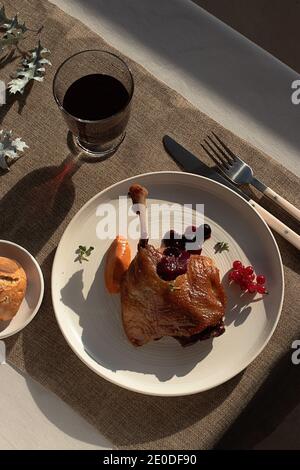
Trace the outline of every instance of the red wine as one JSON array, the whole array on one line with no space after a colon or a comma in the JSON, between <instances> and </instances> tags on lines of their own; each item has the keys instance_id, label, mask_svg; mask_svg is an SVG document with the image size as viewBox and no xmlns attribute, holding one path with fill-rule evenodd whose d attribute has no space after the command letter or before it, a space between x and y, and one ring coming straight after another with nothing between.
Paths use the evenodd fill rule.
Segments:
<instances>
[{"instance_id":1,"label":"red wine","mask_svg":"<svg viewBox=\"0 0 300 470\"><path fill-rule=\"evenodd\" d=\"M129 95L124 85L117 79L112 76L101 74L90 74L80 78L70 85L65 94L63 101L63 106L66 111L77 118L84 120L94 121L108 118L114 115L123 109L129 101Z\"/></svg>"},{"instance_id":2,"label":"red wine","mask_svg":"<svg viewBox=\"0 0 300 470\"><path fill-rule=\"evenodd\" d=\"M82 146L96 152L116 147L122 141L130 113L131 97L123 84L117 79L112 76L104 74L91 74L82 77L72 83L66 92L63 100L64 116L70 130L78 139Z\"/></svg>"}]
</instances>

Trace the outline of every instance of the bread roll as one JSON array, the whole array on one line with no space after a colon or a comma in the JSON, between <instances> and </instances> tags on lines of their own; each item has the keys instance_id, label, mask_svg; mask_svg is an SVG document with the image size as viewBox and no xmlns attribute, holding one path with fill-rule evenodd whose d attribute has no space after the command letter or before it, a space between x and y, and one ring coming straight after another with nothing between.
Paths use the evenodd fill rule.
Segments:
<instances>
[{"instance_id":1,"label":"bread roll","mask_svg":"<svg viewBox=\"0 0 300 470\"><path fill-rule=\"evenodd\" d=\"M21 265L14 260L0 256L0 321L7 321L13 318L18 311L22 301L25 295L27 282L26 274Z\"/></svg>"}]
</instances>

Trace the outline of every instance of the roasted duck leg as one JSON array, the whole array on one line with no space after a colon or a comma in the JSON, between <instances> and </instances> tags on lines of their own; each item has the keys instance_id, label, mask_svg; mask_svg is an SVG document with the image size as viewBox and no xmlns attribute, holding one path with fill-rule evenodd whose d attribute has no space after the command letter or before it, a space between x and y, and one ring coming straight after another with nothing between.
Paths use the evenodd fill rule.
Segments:
<instances>
[{"instance_id":1,"label":"roasted duck leg","mask_svg":"<svg viewBox=\"0 0 300 470\"><path fill-rule=\"evenodd\" d=\"M171 282L161 278L157 272L157 268L164 255L161 250L155 248L149 244L144 231L138 247L138 251L122 280L121 289L122 318L125 332L130 342L135 346L141 346L153 340L166 336L176 337L183 344L187 344L192 337L206 331L213 331L214 327L219 328L224 316L226 300L224 290L221 284L218 270L210 258L199 255L191 255L187 260L185 273L178 276ZM146 203L147 191L139 185L133 185L129 191L134 204ZM138 211L140 217L145 217L145 211ZM141 221L141 227L145 227L145 221Z\"/></svg>"}]
</instances>

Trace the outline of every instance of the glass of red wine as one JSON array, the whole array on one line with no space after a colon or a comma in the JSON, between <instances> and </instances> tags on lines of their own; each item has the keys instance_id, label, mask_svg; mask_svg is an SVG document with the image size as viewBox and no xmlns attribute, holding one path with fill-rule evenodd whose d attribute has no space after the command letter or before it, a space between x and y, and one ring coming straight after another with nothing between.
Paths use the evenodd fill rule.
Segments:
<instances>
[{"instance_id":1,"label":"glass of red wine","mask_svg":"<svg viewBox=\"0 0 300 470\"><path fill-rule=\"evenodd\" d=\"M63 114L65 120L79 147L89 154L96 157L105 157L115 152L124 139L126 127L129 119L131 104L134 88L134 83L132 73L124 61L115 54L102 50L86 50L73 55L63 62L56 72L53 83L53 93L56 101Z\"/></svg>"}]
</instances>

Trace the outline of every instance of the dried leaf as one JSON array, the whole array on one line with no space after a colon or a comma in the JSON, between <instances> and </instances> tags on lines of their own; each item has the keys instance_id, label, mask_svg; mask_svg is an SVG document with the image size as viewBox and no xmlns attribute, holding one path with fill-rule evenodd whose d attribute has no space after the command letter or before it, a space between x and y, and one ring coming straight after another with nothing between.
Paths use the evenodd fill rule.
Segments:
<instances>
[{"instance_id":1,"label":"dried leaf","mask_svg":"<svg viewBox=\"0 0 300 470\"><path fill-rule=\"evenodd\" d=\"M0 28L4 33L0 40L0 53L2 53L5 48L10 46L17 45L19 41L24 38L24 33L29 30L24 23L20 22L16 14L12 19L8 18L5 12L5 8L3 5L0 9Z\"/></svg>"},{"instance_id":2,"label":"dried leaf","mask_svg":"<svg viewBox=\"0 0 300 470\"><path fill-rule=\"evenodd\" d=\"M23 38L23 34L20 32L15 33L17 34L11 34L9 33L4 36L0 39L0 53L2 53L6 47L17 45L19 41Z\"/></svg>"},{"instance_id":3,"label":"dried leaf","mask_svg":"<svg viewBox=\"0 0 300 470\"><path fill-rule=\"evenodd\" d=\"M39 40L38 46L34 49L30 51L30 57L23 60L21 64L23 66L17 70L15 76L8 84L9 92L12 94L19 93L23 94L26 86L31 80L39 81L40 82L44 80L45 69L44 65L51 65L50 61L43 56L43 55L51 52L47 49L42 47Z\"/></svg>"},{"instance_id":4,"label":"dried leaf","mask_svg":"<svg viewBox=\"0 0 300 470\"><path fill-rule=\"evenodd\" d=\"M12 33L18 30L22 31L24 34L28 29L23 21L23 23L22 23L18 20L18 16L16 15L11 19L7 17L4 6L3 5L0 9L0 27L1 29L5 29L7 33Z\"/></svg>"},{"instance_id":5,"label":"dried leaf","mask_svg":"<svg viewBox=\"0 0 300 470\"><path fill-rule=\"evenodd\" d=\"M0 168L4 170L9 170L9 163L20 158L19 152L23 152L25 148L29 148L28 147L25 142L19 138L13 139L12 135L12 131L8 131L0 130Z\"/></svg>"}]
</instances>

